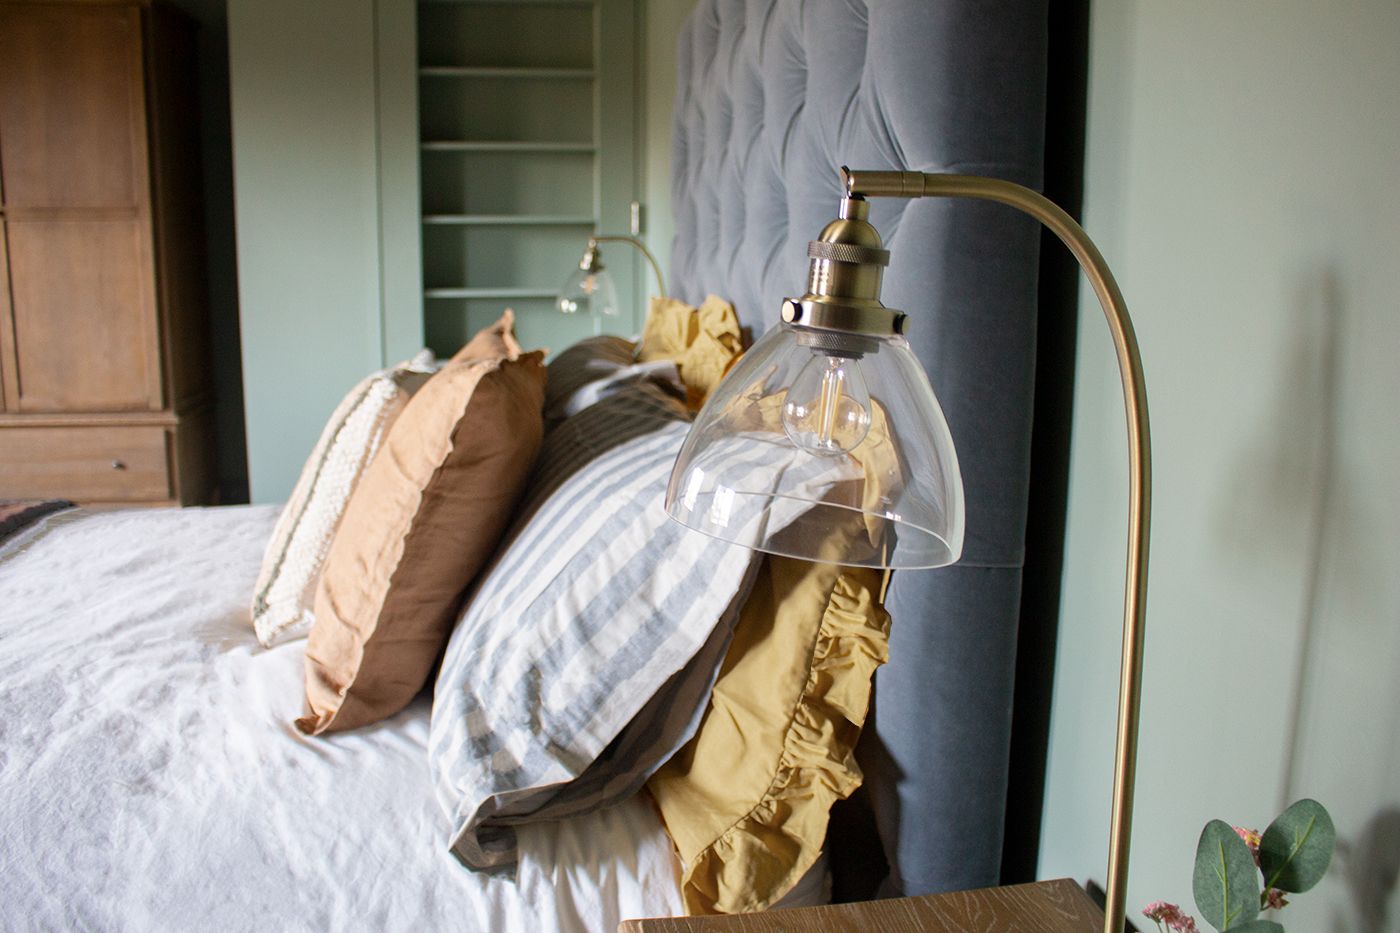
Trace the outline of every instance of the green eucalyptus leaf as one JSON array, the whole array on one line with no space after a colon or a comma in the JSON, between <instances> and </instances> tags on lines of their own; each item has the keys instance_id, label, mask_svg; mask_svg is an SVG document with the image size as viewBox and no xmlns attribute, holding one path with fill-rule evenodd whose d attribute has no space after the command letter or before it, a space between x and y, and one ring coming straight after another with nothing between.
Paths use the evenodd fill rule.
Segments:
<instances>
[{"instance_id":1,"label":"green eucalyptus leaf","mask_svg":"<svg viewBox=\"0 0 1400 933\"><path fill-rule=\"evenodd\" d=\"M1198 843L1193 879L1193 892L1197 906L1208 922L1219 931L1232 930L1259 915L1260 879L1249 848L1226 822L1212 819L1204 828Z\"/></svg>"},{"instance_id":2,"label":"green eucalyptus leaf","mask_svg":"<svg viewBox=\"0 0 1400 933\"><path fill-rule=\"evenodd\" d=\"M1291 893L1308 891L1323 877L1331 861L1336 839L1334 825L1326 809L1314 799L1302 799L1293 804L1268 827L1261 838L1260 851L1260 867L1270 886Z\"/></svg>"},{"instance_id":3,"label":"green eucalyptus leaf","mask_svg":"<svg viewBox=\"0 0 1400 933\"><path fill-rule=\"evenodd\" d=\"M1270 920L1258 919L1230 927L1230 933L1285 933L1284 927L1278 923Z\"/></svg>"}]
</instances>

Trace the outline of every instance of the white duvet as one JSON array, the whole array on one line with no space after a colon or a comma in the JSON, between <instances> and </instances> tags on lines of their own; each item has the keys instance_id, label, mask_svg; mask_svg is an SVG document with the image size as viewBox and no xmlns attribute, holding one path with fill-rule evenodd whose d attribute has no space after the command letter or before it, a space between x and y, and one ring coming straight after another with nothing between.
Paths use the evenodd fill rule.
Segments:
<instances>
[{"instance_id":1,"label":"white duvet","mask_svg":"<svg viewBox=\"0 0 1400 933\"><path fill-rule=\"evenodd\" d=\"M522 828L520 874L515 882L470 873L447 853L448 826L431 792L425 747L429 709L426 697L386 723L349 734L310 738L290 726L300 709L303 641L261 650L249 625L247 605L276 510L265 506L60 515L28 538L0 547L0 929L135 931L192 930L613 930L622 918L680 913L678 871L669 842L645 798L570 822Z\"/></svg>"}]
</instances>

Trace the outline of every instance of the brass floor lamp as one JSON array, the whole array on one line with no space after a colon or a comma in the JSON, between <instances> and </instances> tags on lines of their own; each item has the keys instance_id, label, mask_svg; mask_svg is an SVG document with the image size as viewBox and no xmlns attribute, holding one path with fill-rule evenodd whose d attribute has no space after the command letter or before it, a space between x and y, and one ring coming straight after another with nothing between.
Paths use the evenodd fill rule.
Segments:
<instances>
[{"instance_id":1,"label":"brass floor lamp","mask_svg":"<svg viewBox=\"0 0 1400 933\"><path fill-rule=\"evenodd\" d=\"M903 336L907 316L880 303L881 276L890 258L868 216L867 197L962 197L1002 202L1030 215L1056 234L1075 256L1100 301L1116 348L1127 414L1130 474L1129 533L1105 923L1107 933L1123 930L1139 723L1151 490L1149 421L1140 353L1121 292L1100 252L1077 222L1043 195L1009 181L975 176L842 169L845 193L837 218L810 244L807 294L783 303L781 324L768 330L711 395L692 426L673 469L665 506L673 519L708 534L771 553L831 561L823 528L859 519L859 534L846 536L840 563L902 570L953 564L961 554L964 528L963 488L950 432L925 374Z\"/></svg>"}]
</instances>

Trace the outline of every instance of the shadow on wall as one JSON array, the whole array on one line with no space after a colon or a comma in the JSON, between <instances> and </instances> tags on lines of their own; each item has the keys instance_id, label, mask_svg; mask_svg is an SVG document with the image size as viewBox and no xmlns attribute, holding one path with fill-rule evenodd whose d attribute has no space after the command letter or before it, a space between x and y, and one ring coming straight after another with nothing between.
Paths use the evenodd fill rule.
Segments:
<instances>
[{"instance_id":1,"label":"shadow on wall","mask_svg":"<svg viewBox=\"0 0 1400 933\"><path fill-rule=\"evenodd\" d=\"M1336 271L1325 269L1308 276L1301 286L1294 311L1293 340L1283 372L1284 381L1272 395L1274 407L1247 446L1221 508L1213 510L1222 522L1215 536L1242 565L1267 565L1272 557L1260 553L1260 543L1303 535L1312 539L1309 556L1310 572L1316 577L1325 522L1339 503L1333 502L1339 386L1338 359L1344 304ZM1315 579L1308 587L1316 591Z\"/></svg>"},{"instance_id":2,"label":"shadow on wall","mask_svg":"<svg viewBox=\"0 0 1400 933\"><path fill-rule=\"evenodd\" d=\"M1390 914L1390 903L1400 877L1400 809L1391 807L1381 810L1370 819L1355 840L1338 839L1337 851L1340 863L1332 869L1340 873L1348 889L1353 910L1349 913L1340 910L1332 916L1332 929L1337 933L1384 933Z\"/></svg>"},{"instance_id":3,"label":"shadow on wall","mask_svg":"<svg viewBox=\"0 0 1400 933\"><path fill-rule=\"evenodd\" d=\"M1269 542L1302 536L1307 541L1302 598L1304 644L1312 644L1319 622L1319 602L1325 570L1329 587L1352 600L1348 615L1366 619L1384 618L1386 611L1374 583L1391 575L1389 556L1355 543L1377 539L1379 516L1355 492L1363 486L1353 464L1343 457L1339 431L1344 411L1344 380L1360 378L1342 371L1341 357L1348 340L1356 341L1365 328L1351 329L1350 311L1336 270L1324 267L1308 275L1298 289L1292 345L1270 417L1263 422L1239 464L1225 501L1214 513L1221 519L1216 538L1232 551L1228 557L1240 566L1271 567L1273 558L1267 551ZM1305 682L1300 674L1295 686L1300 696ZM1296 716L1291 737L1297 739Z\"/></svg>"},{"instance_id":4,"label":"shadow on wall","mask_svg":"<svg viewBox=\"0 0 1400 933\"><path fill-rule=\"evenodd\" d=\"M1355 464L1344 457L1341 433L1346 400L1342 359L1349 335L1348 306L1336 271L1327 267L1308 276L1298 291L1290 351L1271 414L1247 448L1224 506L1215 512L1223 518L1216 535L1239 567L1268 567L1271 542L1303 536L1299 639L1303 649L1290 681L1279 685L1282 700L1290 705L1284 753L1285 802L1304 793L1305 721L1317 700L1318 678L1327 674L1319 652L1326 652L1330 625L1342 620L1381 620L1387 615L1374 581L1389 576L1388 557L1360 544L1379 539L1376 511L1367 508ZM1330 874L1345 884L1347 898L1330 906L1329 926L1336 933L1387 933L1392 927L1392 903L1400 873L1400 808L1390 805L1378 809L1351 839L1340 839ZM1346 600L1342 609L1334 601L1339 596Z\"/></svg>"},{"instance_id":5,"label":"shadow on wall","mask_svg":"<svg viewBox=\"0 0 1400 933\"><path fill-rule=\"evenodd\" d=\"M1323 570L1329 563L1324 552L1333 528L1358 520L1356 504L1347 498L1348 484L1338 481L1338 432L1341 416L1339 360L1343 338L1345 304L1337 271L1325 267L1303 278L1294 308L1293 339L1272 410L1246 449L1224 503L1213 512L1222 519L1216 537L1230 549L1232 562L1240 566L1267 567L1272 559L1268 543L1305 538L1300 643L1305 647L1312 644L1317 630ZM1303 650L1289 687L1285 783L1297 774L1304 706L1307 693L1309 652Z\"/></svg>"}]
</instances>

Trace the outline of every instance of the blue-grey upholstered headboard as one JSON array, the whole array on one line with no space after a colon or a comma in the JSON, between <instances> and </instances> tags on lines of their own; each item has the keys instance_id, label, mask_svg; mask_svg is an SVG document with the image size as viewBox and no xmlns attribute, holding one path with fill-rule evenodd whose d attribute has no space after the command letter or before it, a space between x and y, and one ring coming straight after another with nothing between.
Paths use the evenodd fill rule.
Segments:
<instances>
[{"instance_id":1,"label":"blue-grey upholstered headboard","mask_svg":"<svg viewBox=\"0 0 1400 933\"><path fill-rule=\"evenodd\" d=\"M989 173L1038 188L1042 169L1046 52L1046 0L699 0L680 38L672 195L678 233L672 251L673 294L696 304L711 291L730 300L757 334L776 321L780 300L804 292L807 244L836 213L839 166ZM928 200L873 202L871 217L894 255L885 277L884 302L911 314L909 338L929 374L954 433L967 493L967 535L963 560L949 569L896 574L889 599L893 622L890 663L878 673L874 708L862 741L861 758L881 840L892 869L884 893L920 893L996 884L1000 861L1026 510L1034 361L1039 232L1033 221L999 205Z\"/></svg>"}]
</instances>

